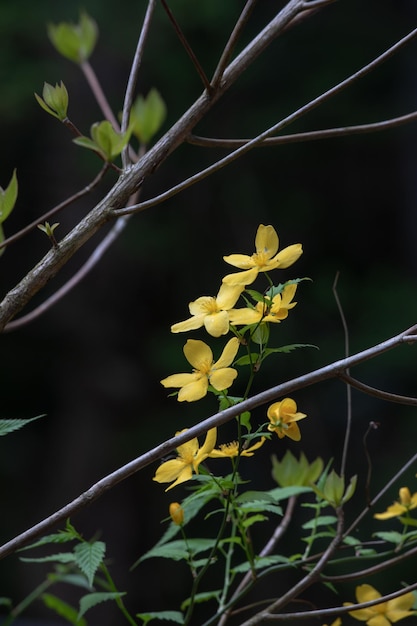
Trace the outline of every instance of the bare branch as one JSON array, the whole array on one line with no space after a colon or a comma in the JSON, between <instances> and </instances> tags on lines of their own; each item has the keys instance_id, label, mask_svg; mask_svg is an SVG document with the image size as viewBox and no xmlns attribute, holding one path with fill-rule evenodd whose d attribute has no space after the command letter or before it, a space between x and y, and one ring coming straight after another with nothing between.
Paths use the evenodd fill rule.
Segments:
<instances>
[{"instance_id":1,"label":"bare branch","mask_svg":"<svg viewBox=\"0 0 417 626\"><path fill-rule=\"evenodd\" d=\"M276 137L269 137L260 142L257 147L267 147L312 141L336 138L346 136L365 134L392 129L417 120L417 111L408 114L379 122L329 129L283 135ZM225 139L209 138L198 136L192 134L187 137L187 142L193 145L211 148L236 148L244 145L253 139Z\"/></svg>"},{"instance_id":2,"label":"bare branch","mask_svg":"<svg viewBox=\"0 0 417 626\"><path fill-rule=\"evenodd\" d=\"M11 322L5 326L4 332L10 332L16 330L29 323L43 314L63 298L68 293L81 282L81 281L93 268L102 258L107 250L119 236L127 224L128 218L124 217L117 220L110 231L102 241L96 248L78 272L50 297L44 302L28 314Z\"/></svg>"},{"instance_id":3,"label":"bare branch","mask_svg":"<svg viewBox=\"0 0 417 626\"><path fill-rule=\"evenodd\" d=\"M234 48L258 0L248 0L241 14L238 19L226 45L216 68L211 81L211 85L213 89L216 89L223 75Z\"/></svg>"},{"instance_id":4,"label":"bare branch","mask_svg":"<svg viewBox=\"0 0 417 626\"><path fill-rule=\"evenodd\" d=\"M389 58L404 45L417 36L417 27L403 38L361 69L325 92L255 137L225 157L173 187L167 191L153 198L138 204L126 207L113 213L118 216L136 213L161 203L216 172L228 165L257 146L264 140L312 110L367 74Z\"/></svg>"},{"instance_id":5,"label":"bare branch","mask_svg":"<svg viewBox=\"0 0 417 626\"><path fill-rule=\"evenodd\" d=\"M109 164L105 163L95 179L88 185L82 189L54 207L49 211L45 213L22 229L17 232L0 243L0 249L13 243L21 238L36 228L38 225L87 194L91 192L101 181L108 169Z\"/></svg>"},{"instance_id":6,"label":"bare branch","mask_svg":"<svg viewBox=\"0 0 417 626\"><path fill-rule=\"evenodd\" d=\"M212 87L199 61L187 40L172 12L168 6L166 0L160 0L171 22L178 37L191 60L199 75L202 81L204 87L208 93L211 93Z\"/></svg>"},{"instance_id":7,"label":"bare branch","mask_svg":"<svg viewBox=\"0 0 417 626\"><path fill-rule=\"evenodd\" d=\"M140 34L131 69L125 94L122 116L121 131L122 133L126 132L129 124L130 111L132 106L134 93L143 56L145 46L156 4L156 0L149 0L147 9ZM127 145L123 150L122 157L123 168L125 168L130 164L129 153L130 149Z\"/></svg>"},{"instance_id":8,"label":"bare branch","mask_svg":"<svg viewBox=\"0 0 417 626\"><path fill-rule=\"evenodd\" d=\"M88 61L85 61L79 65L91 89L102 112L105 118L110 121L116 131L120 131L120 126L111 108L103 91L100 83L91 65Z\"/></svg>"},{"instance_id":9,"label":"bare branch","mask_svg":"<svg viewBox=\"0 0 417 626\"><path fill-rule=\"evenodd\" d=\"M43 533L93 502L113 487L147 466L165 456L184 443L207 432L209 429L220 426L245 411L250 411L269 402L298 390L338 376L347 369L369 360L408 341L411 335L417 331L417 324L399 334L379 344L361 352L284 383L278 385L256 395L236 405L229 407L191 427L184 432L167 440L101 479L77 498L50 516L0 547L0 559L6 556ZM388 486L379 493L384 493ZM357 521L362 518L358 516Z\"/></svg>"},{"instance_id":10,"label":"bare branch","mask_svg":"<svg viewBox=\"0 0 417 626\"><path fill-rule=\"evenodd\" d=\"M367 394L387 401L406 405L417 406L417 398L395 394L378 389L365 384L345 373L341 373L339 378L351 386Z\"/></svg>"}]
</instances>

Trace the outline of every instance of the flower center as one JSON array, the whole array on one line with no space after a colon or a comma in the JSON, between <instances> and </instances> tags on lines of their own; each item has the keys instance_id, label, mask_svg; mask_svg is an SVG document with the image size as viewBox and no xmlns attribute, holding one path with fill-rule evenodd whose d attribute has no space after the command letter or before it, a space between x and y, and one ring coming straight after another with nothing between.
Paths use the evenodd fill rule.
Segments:
<instances>
[{"instance_id":1,"label":"flower center","mask_svg":"<svg viewBox=\"0 0 417 626\"><path fill-rule=\"evenodd\" d=\"M253 262L259 267L263 267L266 266L270 258L270 257L267 251L262 251L253 254L252 257Z\"/></svg>"},{"instance_id":2,"label":"flower center","mask_svg":"<svg viewBox=\"0 0 417 626\"><path fill-rule=\"evenodd\" d=\"M213 297L209 297L205 302L203 307L207 315L219 312L219 307L218 307L216 299Z\"/></svg>"}]
</instances>

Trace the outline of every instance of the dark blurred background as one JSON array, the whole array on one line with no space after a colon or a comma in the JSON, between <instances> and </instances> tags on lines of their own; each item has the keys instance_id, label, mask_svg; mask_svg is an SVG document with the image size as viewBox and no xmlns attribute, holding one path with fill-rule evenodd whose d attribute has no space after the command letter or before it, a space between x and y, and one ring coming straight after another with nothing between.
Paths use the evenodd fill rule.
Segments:
<instances>
[{"instance_id":1,"label":"dark blurred background","mask_svg":"<svg viewBox=\"0 0 417 626\"><path fill-rule=\"evenodd\" d=\"M188 317L187 303L204 294L216 294L222 277L230 271L221 256L235 252L252 253L258 224L274 224L283 246L301 241L305 252L296 265L276 278L312 277L298 288L296 310L274 330L275 344L310 343L320 347L272 358L253 388L254 393L344 356L343 329L331 287L339 270L338 292L349 328L351 353L370 347L416 322L417 304L416 123L381 133L259 149L166 203L137 216L102 261L79 286L36 322L1 337L2 418L27 417L45 413L46 417L1 441L0 474L2 498L0 536L4 542L73 499L97 480L176 432L215 412L215 399L184 406L168 397L158 380L187 367L181 349L187 337L170 334L170 324ZM16 166L20 185L18 206L4 227L8 236L90 182L101 166L94 155L73 145L65 128L38 107L32 93L42 93L43 82L65 82L70 95L70 118L87 134L92 123L103 118L78 68L56 54L46 35L47 22L78 21L79 2L23 1L0 1L0 183L4 188ZM417 21L415 1L338 1L280 37L248 71L196 129L198 135L233 137L252 137L359 69L412 29ZM168 503L187 493L181 487L168 494L151 479L156 468L151 466L107 494L71 521L88 539L97 532L105 542L117 586L130 592L127 603L133 612L177 607L189 588L187 569L152 560L130 573L130 565L159 538L165 527L154 522L167 516ZM416 109L415 61L417 42L412 42L377 70L287 129L288 133L379 121ZM353 392L353 432L348 474L366 471L362 439L372 419L381 425L367 441L374 465L372 494L416 451L416 408L389 404ZM274 452L281 458L288 446L309 456L340 459L346 415L346 392L342 383L332 380L296 394L298 407L310 416L302 425L302 444L275 441L260 451L258 464L241 465L257 486L272 485L269 456ZM118 4L84 0L82 7L97 20L101 35L91 61L115 112L122 109L124 92L146 2L123 0ZM137 91L144 94L156 86L168 105L165 131L202 91L199 80L160 5L151 31ZM236 0L173 0L170 4L207 74L211 73L243 2ZM369 384L401 394L416 395L415 348L406 345L354 370L353 374ZM143 187L143 200L161 192L224 155L224 151L185 146L180 148ZM46 238L37 230L8 249L1 259L0 287L5 294L49 248ZM43 567L23 565L12 555L0 567L0 594L18 602L44 578ZM98 191L58 216L60 237L93 207L115 180L112 172ZM34 307L68 279L98 243L95 238L32 303ZM261 0L245 32L242 44L263 26L282 3ZM121 622L113 606L106 606L97 623L104 626ZM365 504L363 477L350 516ZM416 491L415 469L401 483ZM223 442L234 436L232 425L219 433ZM29 611L31 617L45 614L39 604ZM355 598L351 584L342 600ZM382 530L371 521L362 530ZM301 549L293 532L294 552ZM331 593L324 601L339 602ZM265 421L261 410L253 419ZM386 504L397 496L394 488ZM407 580L405 565L400 575Z\"/></svg>"}]
</instances>

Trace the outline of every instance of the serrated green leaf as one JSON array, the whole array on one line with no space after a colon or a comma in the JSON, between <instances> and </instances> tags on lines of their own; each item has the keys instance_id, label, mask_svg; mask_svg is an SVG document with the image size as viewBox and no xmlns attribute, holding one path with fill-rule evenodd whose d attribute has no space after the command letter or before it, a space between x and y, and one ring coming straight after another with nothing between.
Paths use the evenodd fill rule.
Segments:
<instances>
[{"instance_id":1,"label":"serrated green leaf","mask_svg":"<svg viewBox=\"0 0 417 626\"><path fill-rule=\"evenodd\" d=\"M0 419L0 437L20 429L29 423L38 419L45 416L44 414L32 418L24 419Z\"/></svg>"},{"instance_id":2,"label":"serrated green leaf","mask_svg":"<svg viewBox=\"0 0 417 626\"><path fill-rule=\"evenodd\" d=\"M237 497L235 501L240 504L247 502L265 502L272 503L277 502L273 495L269 492L260 491L252 490L248 490Z\"/></svg>"},{"instance_id":3,"label":"serrated green leaf","mask_svg":"<svg viewBox=\"0 0 417 626\"><path fill-rule=\"evenodd\" d=\"M264 323L260 322L256 327L254 331L251 335L251 340L255 343L259 345L267 345L268 343L270 332L268 323Z\"/></svg>"},{"instance_id":4,"label":"serrated green leaf","mask_svg":"<svg viewBox=\"0 0 417 626\"><path fill-rule=\"evenodd\" d=\"M287 564L291 561L288 558L280 555L272 555L265 557L255 557L254 564L255 570L258 570L275 565L283 564ZM251 569L251 564L247 561L243 562L232 569L233 573L245 573Z\"/></svg>"},{"instance_id":5,"label":"serrated green leaf","mask_svg":"<svg viewBox=\"0 0 417 626\"><path fill-rule=\"evenodd\" d=\"M70 623L77 626L87 626L86 620L82 618L80 620L78 617L78 611L68 604L53 594L46 593L42 594L41 598L44 603L46 607L50 609Z\"/></svg>"},{"instance_id":6,"label":"serrated green leaf","mask_svg":"<svg viewBox=\"0 0 417 626\"><path fill-rule=\"evenodd\" d=\"M276 488L268 491L267 493L271 494L274 498L276 502L277 501L287 499L290 497L299 495L304 493L308 493L312 491L312 487L302 486L287 486L289 487Z\"/></svg>"},{"instance_id":7,"label":"serrated green leaf","mask_svg":"<svg viewBox=\"0 0 417 626\"><path fill-rule=\"evenodd\" d=\"M78 613L78 619L81 619L86 612L92 608L103 602L111 600L116 600L126 595L126 592L96 592L87 594L80 599L80 609Z\"/></svg>"},{"instance_id":8,"label":"serrated green leaf","mask_svg":"<svg viewBox=\"0 0 417 626\"><path fill-rule=\"evenodd\" d=\"M0 223L3 223L11 213L15 205L17 199L18 191L18 185L16 173L16 169L14 169L11 180L6 188L4 189L0 186Z\"/></svg>"},{"instance_id":9,"label":"serrated green leaf","mask_svg":"<svg viewBox=\"0 0 417 626\"><path fill-rule=\"evenodd\" d=\"M312 344L291 344L283 346L276 348L268 348L264 350L263 357L263 361L268 355L275 353L289 353L297 349L310 347L311 348L319 349L318 347Z\"/></svg>"},{"instance_id":10,"label":"serrated green leaf","mask_svg":"<svg viewBox=\"0 0 417 626\"><path fill-rule=\"evenodd\" d=\"M76 562L81 571L84 573L91 587L93 586L94 577L97 570L103 561L106 549L105 543L101 541L96 541L92 543L83 542L75 546L74 551Z\"/></svg>"},{"instance_id":11,"label":"serrated green leaf","mask_svg":"<svg viewBox=\"0 0 417 626\"><path fill-rule=\"evenodd\" d=\"M264 515L260 514L256 514L249 517L245 519L242 523L243 527L246 529L250 527L254 524L259 522L263 522L269 519Z\"/></svg>"},{"instance_id":12,"label":"serrated green leaf","mask_svg":"<svg viewBox=\"0 0 417 626\"><path fill-rule=\"evenodd\" d=\"M143 562L145 560L151 558L166 558L178 561L189 558L190 551L194 556L202 552L210 550L215 544L215 540L209 539L188 539L186 543L184 540L178 540L155 546L141 557L138 559L137 563Z\"/></svg>"},{"instance_id":13,"label":"serrated green leaf","mask_svg":"<svg viewBox=\"0 0 417 626\"><path fill-rule=\"evenodd\" d=\"M198 593L192 598L188 598L182 602L181 606L181 610L185 611L191 603L192 600L194 604L195 603L202 603L214 599L218 600L220 598L221 590L215 590L211 591Z\"/></svg>"},{"instance_id":14,"label":"serrated green leaf","mask_svg":"<svg viewBox=\"0 0 417 626\"><path fill-rule=\"evenodd\" d=\"M182 613L178 611L161 611L157 612L140 613L135 616L142 620L144 625L155 619L168 621L172 621L179 624L184 624L184 617Z\"/></svg>"},{"instance_id":15,"label":"serrated green leaf","mask_svg":"<svg viewBox=\"0 0 417 626\"><path fill-rule=\"evenodd\" d=\"M239 510L246 513L265 512L270 512L279 515L283 515L282 509L279 505L269 504L263 501L258 502L254 502L249 502L239 505Z\"/></svg>"},{"instance_id":16,"label":"serrated green leaf","mask_svg":"<svg viewBox=\"0 0 417 626\"><path fill-rule=\"evenodd\" d=\"M254 366L259 360L259 354L257 353L252 353L249 355L245 355L241 357L234 362L234 366L244 366L249 365Z\"/></svg>"},{"instance_id":17,"label":"serrated green leaf","mask_svg":"<svg viewBox=\"0 0 417 626\"><path fill-rule=\"evenodd\" d=\"M23 547L18 551L24 551L30 549L36 548L40 546L50 544L50 543L54 544L58 543L59 544L75 540L73 539L75 538L65 531L60 531L60 532L49 535L43 537L39 540L33 543Z\"/></svg>"},{"instance_id":18,"label":"serrated green leaf","mask_svg":"<svg viewBox=\"0 0 417 626\"><path fill-rule=\"evenodd\" d=\"M48 562L67 563L71 563L71 562L75 563L75 555L72 553L59 553L55 554L42 557L20 557L21 562L45 563Z\"/></svg>"}]
</instances>

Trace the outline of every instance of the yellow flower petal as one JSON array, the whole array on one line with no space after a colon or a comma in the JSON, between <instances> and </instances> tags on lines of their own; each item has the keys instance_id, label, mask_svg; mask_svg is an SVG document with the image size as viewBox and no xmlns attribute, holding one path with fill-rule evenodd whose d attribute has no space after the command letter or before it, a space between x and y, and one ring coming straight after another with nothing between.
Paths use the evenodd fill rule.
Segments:
<instances>
[{"instance_id":1,"label":"yellow flower petal","mask_svg":"<svg viewBox=\"0 0 417 626\"><path fill-rule=\"evenodd\" d=\"M272 225L266 225L261 224L258 228L257 233L255 239L255 247L258 254L264 252L270 259L274 256L278 250L279 245L279 241L277 233Z\"/></svg>"},{"instance_id":2,"label":"yellow flower petal","mask_svg":"<svg viewBox=\"0 0 417 626\"><path fill-rule=\"evenodd\" d=\"M204 325L205 314L200 314L202 315L197 315L184 321L175 324L171 326L171 333L187 332L191 330L195 330L200 328Z\"/></svg>"},{"instance_id":3,"label":"yellow flower petal","mask_svg":"<svg viewBox=\"0 0 417 626\"><path fill-rule=\"evenodd\" d=\"M231 254L233 255L223 256L224 261L231 265L240 269L246 270L252 268L254 264L252 257L247 255L241 254Z\"/></svg>"},{"instance_id":4,"label":"yellow flower petal","mask_svg":"<svg viewBox=\"0 0 417 626\"><path fill-rule=\"evenodd\" d=\"M180 373L171 375L160 381L161 384L166 388L179 388L192 383L196 381L200 378L200 373Z\"/></svg>"},{"instance_id":5,"label":"yellow flower petal","mask_svg":"<svg viewBox=\"0 0 417 626\"><path fill-rule=\"evenodd\" d=\"M238 285L232 286L222 283L217 296L216 301L217 305L220 310L229 310L235 305L243 290L243 285Z\"/></svg>"},{"instance_id":6,"label":"yellow flower petal","mask_svg":"<svg viewBox=\"0 0 417 626\"><path fill-rule=\"evenodd\" d=\"M196 381L186 385L181 388L178 394L177 398L179 402L185 401L190 402L196 401L202 398L207 394L208 388L208 381L206 377L202 377Z\"/></svg>"},{"instance_id":7,"label":"yellow flower petal","mask_svg":"<svg viewBox=\"0 0 417 626\"><path fill-rule=\"evenodd\" d=\"M220 368L222 369L213 372L210 376L210 382L216 390L221 391L229 388L237 376L237 371L232 368Z\"/></svg>"},{"instance_id":8,"label":"yellow flower petal","mask_svg":"<svg viewBox=\"0 0 417 626\"><path fill-rule=\"evenodd\" d=\"M277 266L281 269L285 269L292 265L292 264L296 262L303 252L301 244L294 244L285 248L274 257L273 262L278 262Z\"/></svg>"},{"instance_id":9,"label":"yellow flower petal","mask_svg":"<svg viewBox=\"0 0 417 626\"><path fill-rule=\"evenodd\" d=\"M204 325L207 331L211 336L215 337L219 337L228 333L229 329L229 316L227 311L220 311L220 312L205 316L204 321Z\"/></svg>"},{"instance_id":10,"label":"yellow flower petal","mask_svg":"<svg viewBox=\"0 0 417 626\"><path fill-rule=\"evenodd\" d=\"M240 309L232 309L228 312L230 323L234 325L245 325L257 323L261 321L262 317L262 313L258 309L242 308Z\"/></svg>"},{"instance_id":11,"label":"yellow flower petal","mask_svg":"<svg viewBox=\"0 0 417 626\"><path fill-rule=\"evenodd\" d=\"M240 343L237 337L233 337L233 338L229 340L224 349L220 357L217 362L212 365L212 370L218 370L225 367L229 366L233 361L238 351Z\"/></svg>"},{"instance_id":12,"label":"yellow flower petal","mask_svg":"<svg viewBox=\"0 0 417 626\"><path fill-rule=\"evenodd\" d=\"M260 269L256 267L242 272L234 273L226 275L223 279L223 283L232 286L240 285L244 286L249 285L253 283L257 277ZM226 257L223 258L226 260Z\"/></svg>"},{"instance_id":13,"label":"yellow flower petal","mask_svg":"<svg viewBox=\"0 0 417 626\"><path fill-rule=\"evenodd\" d=\"M202 341L189 339L186 343L183 349L187 361L196 369L203 371L210 367L213 361L213 355L209 346Z\"/></svg>"}]
</instances>

